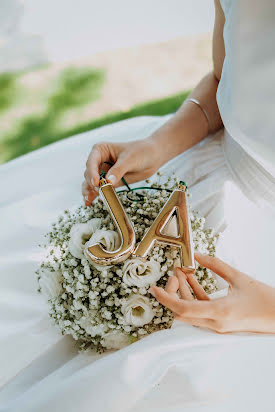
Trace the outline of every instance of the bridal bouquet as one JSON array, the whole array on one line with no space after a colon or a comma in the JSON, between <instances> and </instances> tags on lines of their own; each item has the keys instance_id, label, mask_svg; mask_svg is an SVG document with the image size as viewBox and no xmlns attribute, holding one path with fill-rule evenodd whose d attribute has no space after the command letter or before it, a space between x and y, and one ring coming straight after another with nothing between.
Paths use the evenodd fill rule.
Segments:
<instances>
[{"instance_id":1,"label":"bridal bouquet","mask_svg":"<svg viewBox=\"0 0 275 412\"><path fill-rule=\"evenodd\" d=\"M100 351L107 349L119 349L153 332L169 328L173 321L172 313L152 297L148 291L151 285L165 286L169 276L173 275L173 267L179 264L179 253L177 248L163 245L156 246L145 261L132 257L119 264L106 266L100 266L88 260L84 250L96 243L101 243L109 251L117 250L121 241L112 220L101 199L99 197L91 207L81 206L73 211L66 211L52 226L51 230L46 236L45 253L37 273L40 292L47 297L49 308L49 314L62 333L71 335L79 342L81 350L92 347ZM119 194L120 200L135 228L137 243L141 240L144 233L151 225L171 193L167 191L177 186L179 180L175 177L170 177L163 182L155 182L150 186L159 190L142 190L138 192L131 192L131 198L124 191ZM215 255L216 237L211 229L204 229L205 219L192 211L191 223L195 251ZM209 270L198 265L196 269L195 276L208 294L217 290L216 281Z\"/></svg>"}]
</instances>

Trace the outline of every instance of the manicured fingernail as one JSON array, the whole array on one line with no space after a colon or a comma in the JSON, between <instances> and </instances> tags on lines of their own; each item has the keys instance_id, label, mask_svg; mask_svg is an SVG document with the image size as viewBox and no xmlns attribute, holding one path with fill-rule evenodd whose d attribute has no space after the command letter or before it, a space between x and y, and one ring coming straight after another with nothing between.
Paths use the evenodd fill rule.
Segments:
<instances>
[{"instance_id":1,"label":"manicured fingernail","mask_svg":"<svg viewBox=\"0 0 275 412\"><path fill-rule=\"evenodd\" d=\"M176 267L174 270L175 275L179 274L179 275L183 274L182 275L186 276L186 275L185 271L181 268L180 267Z\"/></svg>"},{"instance_id":2,"label":"manicured fingernail","mask_svg":"<svg viewBox=\"0 0 275 412\"><path fill-rule=\"evenodd\" d=\"M154 296L155 298L155 293L153 289L151 288L149 288L148 292Z\"/></svg>"},{"instance_id":3,"label":"manicured fingernail","mask_svg":"<svg viewBox=\"0 0 275 412\"><path fill-rule=\"evenodd\" d=\"M116 180L116 176L112 175L111 175L107 177L107 179L110 183L114 185L115 184L117 179Z\"/></svg>"},{"instance_id":4,"label":"manicured fingernail","mask_svg":"<svg viewBox=\"0 0 275 412\"><path fill-rule=\"evenodd\" d=\"M85 195L84 198L85 201L88 201L88 195Z\"/></svg>"},{"instance_id":5,"label":"manicured fingernail","mask_svg":"<svg viewBox=\"0 0 275 412\"><path fill-rule=\"evenodd\" d=\"M99 192L99 188L95 186L92 188L98 193Z\"/></svg>"},{"instance_id":6,"label":"manicured fingernail","mask_svg":"<svg viewBox=\"0 0 275 412\"><path fill-rule=\"evenodd\" d=\"M91 185L94 186L94 180L95 179L91 178Z\"/></svg>"}]
</instances>

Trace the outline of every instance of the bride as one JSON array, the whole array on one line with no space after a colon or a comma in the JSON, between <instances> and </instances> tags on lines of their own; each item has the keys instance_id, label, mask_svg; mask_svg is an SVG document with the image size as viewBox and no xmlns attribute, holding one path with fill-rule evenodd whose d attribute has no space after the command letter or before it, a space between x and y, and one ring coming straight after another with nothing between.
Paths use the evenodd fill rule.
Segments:
<instances>
[{"instance_id":1,"label":"bride","mask_svg":"<svg viewBox=\"0 0 275 412\"><path fill-rule=\"evenodd\" d=\"M55 144L2 166L0 170L1 268L0 306L1 310L0 340L0 411L81 411L119 412L128 411L204 411L255 410L273 411L273 386L275 315L275 277L273 260L275 224L275 151L274 122L269 103L274 85L268 83L268 69L273 45L264 43L265 33L274 31L274 5L249 5L247 1L215 0L216 14L213 42L213 71L205 76L175 115L162 117L141 117L114 124ZM40 258L36 247L56 214L77 204L81 170L91 146L82 187L85 202L88 207L98 194L99 170L105 161L114 163L107 173L108 180L118 187L123 175L130 184L145 179L160 168L168 173L175 172L187 182L192 195L191 205L205 216L208 225L223 233L219 246L219 259L196 254L197 261L226 280L229 285L229 295L210 301L198 284L178 268L164 290L153 286L150 291L161 303L172 309L178 321L171 330L158 332L120 351L102 355L90 353L79 354L70 337L61 337L48 320L46 306L36 292L34 271ZM189 286L194 290L197 300L193 299ZM243 19L241 29L238 23L239 16Z\"/></svg>"}]
</instances>

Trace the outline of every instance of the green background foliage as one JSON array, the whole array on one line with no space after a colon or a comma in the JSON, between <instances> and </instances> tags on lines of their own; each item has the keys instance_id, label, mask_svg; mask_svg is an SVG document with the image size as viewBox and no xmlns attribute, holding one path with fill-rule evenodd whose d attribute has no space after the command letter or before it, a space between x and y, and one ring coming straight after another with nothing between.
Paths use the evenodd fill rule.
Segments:
<instances>
[{"instance_id":1,"label":"green background foliage","mask_svg":"<svg viewBox=\"0 0 275 412\"><path fill-rule=\"evenodd\" d=\"M108 114L98 118L78 121L77 116L85 107L100 98L106 75L103 69L96 69L88 67L68 67L59 72L55 78L51 79L42 87L38 84L27 83L27 85L21 82L24 73L15 74L5 73L0 75L0 115L2 119L0 123L0 163L5 162L54 142L72 135L94 129L101 126L132 117L147 115L164 115L176 111L188 94L188 92L182 92L172 96L139 104L126 111L120 111ZM76 120L67 122L71 118Z\"/></svg>"}]
</instances>

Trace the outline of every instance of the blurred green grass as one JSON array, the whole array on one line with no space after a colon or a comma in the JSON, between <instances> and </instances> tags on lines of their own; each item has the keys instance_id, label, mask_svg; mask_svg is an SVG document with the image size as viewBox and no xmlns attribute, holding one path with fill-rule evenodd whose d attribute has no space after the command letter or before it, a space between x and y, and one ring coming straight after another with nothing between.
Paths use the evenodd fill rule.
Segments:
<instances>
[{"instance_id":1,"label":"blurred green grass","mask_svg":"<svg viewBox=\"0 0 275 412\"><path fill-rule=\"evenodd\" d=\"M3 128L0 121L0 164L54 142L76 134L88 131L101 126L136 116L151 115L163 115L171 113L177 110L189 93L188 90L169 97L139 104L126 111L119 111L85 122L80 123L76 120L68 127L64 125L64 117L70 117L71 113L81 110L89 103L94 102L100 98L105 78L105 72L101 69L68 67L61 71L51 84L50 88L40 93L40 101L35 100L32 102L32 90L24 88L20 82L20 74L0 74L0 115L4 114L10 123L6 128L7 119ZM42 109L33 113L20 114L24 108L32 105L35 107L41 105ZM16 118L12 113L17 110Z\"/></svg>"},{"instance_id":2,"label":"blurred green grass","mask_svg":"<svg viewBox=\"0 0 275 412\"><path fill-rule=\"evenodd\" d=\"M0 77L0 112L6 110L13 104L16 88L16 75L11 73L3 73Z\"/></svg>"},{"instance_id":3,"label":"blurred green grass","mask_svg":"<svg viewBox=\"0 0 275 412\"><path fill-rule=\"evenodd\" d=\"M136 105L128 111L120 111L108 114L99 118L92 120L85 124L76 127L70 130L71 134L68 135L67 132L60 136L61 139L73 134L81 133L87 131L109 124L122 120L138 116L160 116L172 113L176 111L181 105L188 95L189 95L190 91L186 91L161 99L154 100Z\"/></svg>"}]
</instances>

